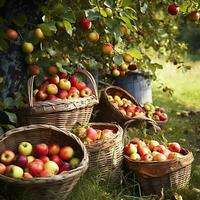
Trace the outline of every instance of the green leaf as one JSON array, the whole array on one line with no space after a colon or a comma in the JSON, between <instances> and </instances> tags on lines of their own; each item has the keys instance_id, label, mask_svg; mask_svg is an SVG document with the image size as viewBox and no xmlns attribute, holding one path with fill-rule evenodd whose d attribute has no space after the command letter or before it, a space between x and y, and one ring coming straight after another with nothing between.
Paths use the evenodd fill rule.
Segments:
<instances>
[{"instance_id":1,"label":"green leaf","mask_svg":"<svg viewBox=\"0 0 200 200\"><path fill-rule=\"evenodd\" d=\"M17 17L16 15L14 20L13 20L16 25L20 27L23 27L27 22L27 17L23 14L18 14Z\"/></svg>"},{"instance_id":2,"label":"green leaf","mask_svg":"<svg viewBox=\"0 0 200 200\"><path fill-rule=\"evenodd\" d=\"M100 9L100 13L103 17L107 17L107 14L105 10L101 8Z\"/></svg>"},{"instance_id":3,"label":"green leaf","mask_svg":"<svg viewBox=\"0 0 200 200\"><path fill-rule=\"evenodd\" d=\"M64 14L59 16L71 23L75 23L76 22L76 18L72 10L65 10Z\"/></svg>"},{"instance_id":4,"label":"green leaf","mask_svg":"<svg viewBox=\"0 0 200 200\"><path fill-rule=\"evenodd\" d=\"M17 121L17 117L15 113L13 113L5 111L5 113L8 117L10 122L12 123L16 123Z\"/></svg>"},{"instance_id":5,"label":"green leaf","mask_svg":"<svg viewBox=\"0 0 200 200\"><path fill-rule=\"evenodd\" d=\"M10 130L15 128L15 126L10 124L3 124L2 127L3 127L7 130Z\"/></svg>"},{"instance_id":6,"label":"green leaf","mask_svg":"<svg viewBox=\"0 0 200 200\"><path fill-rule=\"evenodd\" d=\"M132 0L123 0L122 4L122 8L123 7L131 6L133 2Z\"/></svg>"},{"instance_id":7,"label":"green leaf","mask_svg":"<svg viewBox=\"0 0 200 200\"><path fill-rule=\"evenodd\" d=\"M3 7L6 1L7 0L0 0L0 8Z\"/></svg>"},{"instance_id":8,"label":"green leaf","mask_svg":"<svg viewBox=\"0 0 200 200\"><path fill-rule=\"evenodd\" d=\"M0 128L0 134L1 136L4 132L3 128L1 126Z\"/></svg>"},{"instance_id":9,"label":"green leaf","mask_svg":"<svg viewBox=\"0 0 200 200\"><path fill-rule=\"evenodd\" d=\"M140 51L134 48L133 49L129 49L126 53L130 54L133 58L140 59L143 57L143 56Z\"/></svg>"},{"instance_id":10,"label":"green leaf","mask_svg":"<svg viewBox=\"0 0 200 200\"><path fill-rule=\"evenodd\" d=\"M8 48L8 44L7 41L3 40L5 39L0 39L0 51L2 51L6 52Z\"/></svg>"},{"instance_id":11,"label":"green leaf","mask_svg":"<svg viewBox=\"0 0 200 200\"><path fill-rule=\"evenodd\" d=\"M44 35L48 36L52 36L57 30L56 25L55 27L55 22L46 22L48 23L43 23L38 26L42 29L42 30L44 34Z\"/></svg>"},{"instance_id":12,"label":"green leaf","mask_svg":"<svg viewBox=\"0 0 200 200\"><path fill-rule=\"evenodd\" d=\"M121 64L123 61L122 56L118 55L113 57L113 61L117 66Z\"/></svg>"},{"instance_id":13,"label":"green leaf","mask_svg":"<svg viewBox=\"0 0 200 200\"><path fill-rule=\"evenodd\" d=\"M15 106L15 102L13 98L9 97L5 98L3 102L4 106L4 109L11 109Z\"/></svg>"},{"instance_id":14,"label":"green leaf","mask_svg":"<svg viewBox=\"0 0 200 200\"><path fill-rule=\"evenodd\" d=\"M59 3L55 5L53 9L53 12L58 15L62 13L63 13L65 8L64 7L61 3Z\"/></svg>"},{"instance_id":15,"label":"green leaf","mask_svg":"<svg viewBox=\"0 0 200 200\"><path fill-rule=\"evenodd\" d=\"M95 7L95 8L87 10L85 12L86 17L92 20L95 20L99 18L100 16L99 12L97 7Z\"/></svg>"},{"instance_id":16,"label":"green leaf","mask_svg":"<svg viewBox=\"0 0 200 200\"><path fill-rule=\"evenodd\" d=\"M123 16L122 18L121 16L121 20L125 22L125 26L126 25L128 29L133 30L133 25L131 23L130 19L127 17Z\"/></svg>"}]
</instances>

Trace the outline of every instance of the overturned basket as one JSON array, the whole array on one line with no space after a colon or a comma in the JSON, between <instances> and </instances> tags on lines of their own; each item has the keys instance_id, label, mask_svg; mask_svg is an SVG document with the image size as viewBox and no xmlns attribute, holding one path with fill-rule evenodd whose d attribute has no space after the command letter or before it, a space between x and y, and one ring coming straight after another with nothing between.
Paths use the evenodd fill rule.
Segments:
<instances>
[{"instance_id":1,"label":"overturned basket","mask_svg":"<svg viewBox=\"0 0 200 200\"><path fill-rule=\"evenodd\" d=\"M88 152L89 158L89 166L88 170L91 172L97 172L97 170L100 174L100 178L103 180L107 180L109 178L112 180L116 180L120 178L122 165L123 157L123 144L122 140L123 134L123 130L119 125L108 123L92 123L89 125L93 127L93 128L102 130L105 129L109 129L113 130L114 134L113 137L105 140L100 140L93 142L90 144L86 145L86 148Z\"/></svg>"},{"instance_id":2,"label":"overturned basket","mask_svg":"<svg viewBox=\"0 0 200 200\"><path fill-rule=\"evenodd\" d=\"M124 123L132 119L136 119L135 121L143 120L144 122L145 120L149 123L155 123L155 121L148 118L144 116L140 116L130 117L124 115L116 108L110 103L108 99L108 95L112 95L112 96L117 92L118 92L123 95L123 97L127 98L127 99L132 101L134 104L139 106L140 105L133 96L128 93L128 92L121 88L116 86L108 86L108 87L104 89L101 93L101 97L99 107L98 105L100 112L98 113L98 117L99 117L101 121L110 122L116 122L122 126L124 125Z\"/></svg>"},{"instance_id":3,"label":"overturned basket","mask_svg":"<svg viewBox=\"0 0 200 200\"><path fill-rule=\"evenodd\" d=\"M72 170L63 172L60 174L50 177L40 177L27 180L16 179L2 175L0 175L0 194L6 198L4 199L15 200L15 199L32 200L46 199L53 200L57 199L62 200L66 200L67 196L76 184L80 177L84 174L88 167L88 155L84 145L76 136L69 132L65 132L55 127L46 125L31 125L11 130L7 132L0 140L0 152L6 149L17 150L17 146L20 142L25 141L31 142L32 144L41 143L52 144L50 143L54 142L62 146L69 145L76 150L76 156L80 158L81 162L79 166Z\"/></svg>"},{"instance_id":4,"label":"overturned basket","mask_svg":"<svg viewBox=\"0 0 200 200\"><path fill-rule=\"evenodd\" d=\"M93 77L89 72L85 70L80 69L75 72L85 76L90 80L92 87L94 95L87 97L80 98L71 100L65 99L67 100L44 101L40 101L33 103L33 87L34 77L31 77L28 81L28 100L29 105L24 108L25 109L19 111L18 115L19 115L19 125L42 124L46 124L55 126L62 129L69 130L78 122L81 123L88 123L90 119L93 109L94 105L98 103L98 95L96 83Z\"/></svg>"},{"instance_id":5,"label":"overturned basket","mask_svg":"<svg viewBox=\"0 0 200 200\"><path fill-rule=\"evenodd\" d=\"M183 150L185 153L184 157L171 160L163 161L135 161L131 160L128 156L124 155L124 159L126 167L132 172L136 175L137 179L144 194L159 194L163 190L165 191L171 189L183 188L187 186L189 182L191 174L191 166L192 162L194 159L192 153L186 150Z\"/></svg>"}]
</instances>

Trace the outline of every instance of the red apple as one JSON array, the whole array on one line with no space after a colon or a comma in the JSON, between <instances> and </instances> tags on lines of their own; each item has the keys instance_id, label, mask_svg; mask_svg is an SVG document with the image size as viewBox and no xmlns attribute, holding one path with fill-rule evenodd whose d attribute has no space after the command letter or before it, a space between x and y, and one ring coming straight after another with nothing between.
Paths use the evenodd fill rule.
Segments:
<instances>
[{"instance_id":1,"label":"red apple","mask_svg":"<svg viewBox=\"0 0 200 200\"><path fill-rule=\"evenodd\" d=\"M180 9L175 3L173 3L169 5L168 8L168 13L172 15L177 15L179 13Z\"/></svg>"},{"instance_id":2,"label":"red apple","mask_svg":"<svg viewBox=\"0 0 200 200\"><path fill-rule=\"evenodd\" d=\"M63 72L59 72L58 75L60 79L66 79L67 78L67 74Z\"/></svg>"},{"instance_id":3,"label":"red apple","mask_svg":"<svg viewBox=\"0 0 200 200\"><path fill-rule=\"evenodd\" d=\"M81 83L78 83L74 86L80 91L87 87L87 85L83 82L79 82Z\"/></svg>"},{"instance_id":4,"label":"red apple","mask_svg":"<svg viewBox=\"0 0 200 200\"><path fill-rule=\"evenodd\" d=\"M44 163L44 162L38 158L39 159L34 159L34 162L37 162L41 164L42 166Z\"/></svg>"},{"instance_id":5,"label":"red apple","mask_svg":"<svg viewBox=\"0 0 200 200\"><path fill-rule=\"evenodd\" d=\"M47 163L45 162L49 161L49 157L47 156L43 156L38 159L40 160L44 163Z\"/></svg>"},{"instance_id":6,"label":"red apple","mask_svg":"<svg viewBox=\"0 0 200 200\"><path fill-rule=\"evenodd\" d=\"M49 145L48 150L49 155L57 155L58 154L60 150L60 146L59 145L54 143L54 144Z\"/></svg>"},{"instance_id":7,"label":"red apple","mask_svg":"<svg viewBox=\"0 0 200 200\"><path fill-rule=\"evenodd\" d=\"M133 113L131 112L126 112L127 117L133 117Z\"/></svg>"},{"instance_id":8,"label":"red apple","mask_svg":"<svg viewBox=\"0 0 200 200\"><path fill-rule=\"evenodd\" d=\"M42 161L41 162L33 161L32 162L28 164L29 173L33 176L35 177L40 176L40 174L44 167L44 165Z\"/></svg>"},{"instance_id":9,"label":"red apple","mask_svg":"<svg viewBox=\"0 0 200 200\"><path fill-rule=\"evenodd\" d=\"M165 155L158 152L158 153L153 156L153 161L163 161L167 160L167 157Z\"/></svg>"},{"instance_id":10,"label":"red apple","mask_svg":"<svg viewBox=\"0 0 200 200\"><path fill-rule=\"evenodd\" d=\"M137 68L136 64L130 64L128 68L128 69L133 71L137 69Z\"/></svg>"},{"instance_id":11,"label":"red apple","mask_svg":"<svg viewBox=\"0 0 200 200\"><path fill-rule=\"evenodd\" d=\"M61 99L66 99L68 96L68 92L65 90L59 89L59 90L56 96Z\"/></svg>"},{"instance_id":12,"label":"red apple","mask_svg":"<svg viewBox=\"0 0 200 200\"><path fill-rule=\"evenodd\" d=\"M68 94L75 93L80 94L80 92L76 87L72 86L68 92Z\"/></svg>"},{"instance_id":13,"label":"red apple","mask_svg":"<svg viewBox=\"0 0 200 200\"><path fill-rule=\"evenodd\" d=\"M46 100L47 96L48 96L47 93L41 90L39 90L36 95L36 99L40 101L42 101Z\"/></svg>"},{"instance_id":14,"label":"red apple","mask_svg":"<svg viewBox=\"0 0 200 200\"><path fill-rule=\"evenodd\" d=\"M138 153L139 153L141 157L146 154L151 154L151 153L150 149L146 146L137 146Z\"/></svg>"},{"instance_id":15,"label":"red apple","mask_svg":"<svg viewBox=\"0 0 200 200\"><path fill-rule=\"evenodd\" d=\"M170 151L179 153L181 151L181 147L180 144L176 143L178 142L172 142L174 143L169 143L168 146L168 148Z\"/></svg>"},{"instance_id":16,"label":"red apple","mask_svg":"<svg viewBox=\"0 0 200 200\"><path fill-rule=\"evenodd\" d=\"M103 54L107 55L111 55L113 52L113 47L111 43L105 43L102 48L102 50Z\"/></svg>"},{"instance_id":17,"label":"red apple","mask_svg":"<svg viewBox=\"0 0 200 200\"><path fill-rule=\"evenodd\" d=\"M11 164L11 165L6 166L6 169L4 173L7 177L8 176L12 167L16 165Z\"/></svg>"},{"instance_id":18,"label":"red apple","mask_svg":"<svg viewBox=\"0 0 200 200\"><path fill-rule=\"evenodd\" d=\"M124 77L126 73L125 71L120 71L120 77Z\"/></svg>"},{"instance_id":19,"label":"red apple","mask_svg":"<svg viewBox=\"0 0 200 200\"><path fill-rule=\"evenodd\" d=\"M120 71L118 69L114 69L112 70L112 74L115 78L116 77L120 76Z\"/></svg>"},{"instance_id":20,"label":"red apple","mask_svg":"<svg viewBox=\"0 0 200 200\"><path fill-rule=\"evenodd\" d=\"M153 150L154 151L158 151L160 153L164 153L164 152L166 149L167 148L163 145L158 145L154 147Z\"/></svg>"},{"instance_id":21,"label":"red apple","mask_svg":"<svg viewBox=\"0 0 200 200\"><path fill-rule=\"evenodd\" d=\"M57 85L58 85L58 84L60 80L59 76L56 74L54 75L53 76L50 80L50 83Z\"/></svg>"},{"instance_id":22,"label":"red apple","mask_svg":"<svg viewBox=\"0 0 200 200\"><path fill-rule=\"evenodd\" d=\"M0 174L4 174L6 170L6 166L2 163L0 163Z\"/></svg>"},{"instance_id":23,"label":"red apple","mask_svg":"<svg viewBox=\"0 0 200 200\"><path fill-rule=\"evenodd\" d=\"M57 100L57 97L54 95L48 95L46 99L46 100L53 101Z\"/></svg>"},{"instance_id":24,"label":"red apple","mask_svg":"<svg viewBox=\"0 0 200 200\"><path fill-rule=\"evenodd\" d=\"M167 149L165 149L163 153L168 159L170 152L171 154L171 151Z\"/></svg>"},{"instance_id":25,"label":"red apple","mask_svg":"<svg viewBox=\"0 0 200 200\"><path fill-rule=\"evenodd\" d=\"M25 168L28 162L27 157L24 155L18 154L17 156L16 154L15 163L16 165L21 167L24 168Z\"/></svg>"},{"instance_id":26,"label":"red apple","mask_svg":"<svg viewBox=\"0 0 200 200\"><path fill-rule=\"evenodd\" d=\"M97 131L94 129L90 127L91 128L87 128L86 131L86 136L92 140L93 141L97 140Z\"/></svg>"},{"instance_id":27,"label":"red apple","mask_svg":"<svg viewBox=\"0 0 200 200\"><path fill-rule=\"evenodd\" d=\"M130 156L129 156L131 160L141 160L141 158L139 154L137 153L132 153L134 154L130 154Z\"/></svg>"},{"instance_id":28,"label":"red apple","mask_svg":"<svg viewBox=\"0 0 200 200\"><path fill-rule=\"evenodd\" d=\"M139 145L141 142L142 141L138 138L133 138L130 142L130 143Z\"/></svg>"},{"instance_id":29,"label":"red apple","mask_svg":"<svg viewBox=\"0 0 200 200\"><path fill-rule=\"evenodd\" d=\"M78 78L75 76L71 76L69 80L70 81L72 86L76 86L78 83Z\"/></svg>"},{"instance_id":30,"label":"red apple","mask_svg":"<svg viewBox=\"0 0 200 200\"><path fill-rule=\"evenodd\" d=\"M28 172L24 172L23 177L23 179L28 180L28 179L32 179L34 177Z\"/></svg>"},{"instance_id":31,"label":"red apple","mask_svg":"<svg viewBox=\"0 0 200 200\"><path fill-rule=\"evenodd\" d=\"M152 161L153 160L153 156L152 155L148 153L149 154L143 154L141 158L141 160L146 161Z\"/></svg>"},{"instance_id":32,"label":"red apple","mask_svg":"<svg viewBox=\"0 0 200 200\"><path fill-rule=\"evenodd\" d=\"M109 139L113 137L113 131L110 129L103 129L105 130L100 131L102 130L97 131L97 135L100 134L101 135L101 139Z\"/></svg>"},{"instance_id":33,"label":"red apple","mask_svg":"<svg viewBox=\"0 0 200 200\"><path fill-rule=\"evenodd\" d=\"M91 20L87 18L83 17L80 21L79 23L80 27L84 30L87 30L91 28L92 24Z\"/></svg>"},{"instance_id":34,"label":"red apple","mask_svg":"<svg viewBox=\"0 0 200 200\"><path fill-rule=\"evenodd\" d=\"M130 143L130 144L125 145L123 149L124 154L128 155L132 154L137 153L137 149L136 145Z\"/></svg>"},{"instance_id":35,"label":"red apple","mask_svg":"<svg viewBox=\"0 0 200 200\"><path fill-rule=\"evenodd\" d=\"M70 160L73 156L74 155L74 151L72 147L68 146L65 146L61 148L59 155L61 159L66 161Z\"/></svg>"},{"instance_id":36,"label":"red apple","mask_svg":"<svg viewBox=\"0 0 200 200\"><path fill-rule=\"evenodd\" d=\"M128 105L126 109L126 112L130 112L134 114L135 113L135 109L137 107L134 105Z\"/></svg>"},{"instance_id":37,"label":"red apple","mask_svg":"<svg viewBox=\"0 0 200 200\"><path fill-rule=\"evenodd\" d=\"M166 113L160 113L159 117L160 119L160 121L164 121L168 119L168 117Z\"/></svg>"},{"instance_id":38,"label":"red apple","mask_svg":"<svg viewBox=\"0 0 200 200\"><path fill-rule=\"evenodd\" d=\"M70 99L76 99L80 97L80 95L79 94L75 92L76 93L70 93L67 98Z\"/></svg>"},{"instance_id":39,"label":"red apple","mask_svg":"<svg viewBox=\"0 0 200 200\"><path fill-rule=\"evenodd\" d=\"M49 81L47 80L45 80L38 88L38 89L44 91L45 93L48 85L49 85Z\"/></svg>"},{"instance_id":40,"label":"red apple","mask_svg":"<svg viewBox=\"0 0 200 200\"><path fill-rule=\"evenodd\" d=\"M13 30L15 29L8 28L6 31L6 35L8 38L9 39L13 41L16 41L18 37L18 35L17 31Z\"/></svg>"},{"instance_id":41,"label":"red apple","mask_svg":"<svg viewBox=\"0 0 200 200\"><path fill-rule=\"evenodd\" d=\"M139 106L136 106L135 108L135 112L141 113L142 111L143 113L143 109Z\"/></svg>"},{"instance_id":42,"label":"red apple","mask_svg":"<svg viewBox=\"0 0 200 200\"><path fill-rule=\"evenodd\" d=\"M198 11L193 11L188 14L188 18L192 21L198 21L200 18L200 12Z\"/></svg>"},{"instance_id":43,"label":"red apple","mask_svg":"<svg viewBox=\"0 0 200 200\"><path fill-rule=\"evenodd\" d=\"M119 111L124 115L127 115L126 111L123 107L119 107Z\"/></svg>"},{"instance_id":44,"label":"red apple","mask_svg":"<svg viewBox=\"0 0 200 200\"><path fill-rule=\"evenodd\" d=\"M15 153L13 151L9 150L5 150L1 153L0 160L3 164L8 165L12 163L14 161L15 157Z\"/></svg>"},{"instance_id":45,"label":"red apple","mask_svg":"<svg viewBox=\"0 0 200 200\"><path fill-rule=\"evenodd\" d=\"M54 161L58 166L61 166L62 162L61 158L57 155L51 155L50 158L50 160Z\"/></svg>"},{"instance_id":46,"label":"red apple","mask_svg":"<svg viewBox=\"0 0 200 200\"><path fill-rule=\"evenodd\" d=\"M70 164L67 162L62 162L62 163L59 170L60 173L64 171L68 171L71 170Z\"/></svg>"},{"instance_id":47,"label":"red apple","mask_svg":"<svg viewBox=\"0 0 200 200\"><path fill-rule=\"evenodd\" d=\"M64 90L68 90L67 91L71 88L71 82L69 80L65 79L60 79L60 81L58 85L60 89Z\"/></svg>"},{"instance_id":48,"label":"red apple","mask_svg":"<svg viewBox=\"0 0 200 200\"><path fill-rule=\"evenodd\" d=\"M44 170L51 174L52 175L56 175L59 171L59 166L53 161L49 161L45 163L44 166Z\"/></svg>"},{"instance_id":49,"label":"red apple","mask_svg":"<svg viewBox=\"0 0 200 200\"><path fill-rule=\"evenodd\" d=\"M53 75L58 73L58 68L56 66L52 65L48 68L48 73Z\"/></svg>"},{"instance_id":50,"label":"red apple","mask_svg":"<svg viewBox=\"0 0 200 200\"><path fill-rule=\"evenodd\" d=\"M40 144L36 144L34 150L34 154L36 157L40 157L45 156L48 154L48 148L47 144L41 143Z\"/></svg>"},{"instance_id":51,"label":"red apple","mask_svg":"<svg viewBox=\"0 0 200 200\"><path fill-rule=\"evenodd\" d=\"M36 65L30 67L30 71L31 75L38 75L40 72L40 70L38 66Z\"/></svg>"},{"instance_id":52,"label":"red apple","mask_svg":"<svg viewBox=\"0 0 200 200\"><path fill-rule=\"evenodd\" d=\"M153 151L154 147L158 146L159 144L159 142L155 140L150 140L148 144L149 149L152 151Z\"/></svg>"},{"instance_id":53,"label":"red apple","mask_svg":"<svg viewBox=\"0 0 200 200\"><path fill-rule=\"evenodd\" d=\"M53 175L49 172L45 170L43 170L41 171L39 176L42 177L49 177Z\"/></svg>"},{"instance_id":54,"label":"red apple","mask_svg":"<svg viewBox=\"0 0 200 200\"><path fill-rule=\"evenodd\" d=\"M176 157L176 153L174 152L170 152L167 158L167 159L172 160L170 159L175 159Z\"/></svg>"},{"instance_id":55,"label":"red apple","mask_svg":"<svg viewBox=\"0 0 200 200\"><path fill-rule=\"evenodd\" d=\"M83 97L91 96L92 94L92 90L89 88L87 87L83 89L80 91L80 96Z\"/></svg>"}]
</instances>

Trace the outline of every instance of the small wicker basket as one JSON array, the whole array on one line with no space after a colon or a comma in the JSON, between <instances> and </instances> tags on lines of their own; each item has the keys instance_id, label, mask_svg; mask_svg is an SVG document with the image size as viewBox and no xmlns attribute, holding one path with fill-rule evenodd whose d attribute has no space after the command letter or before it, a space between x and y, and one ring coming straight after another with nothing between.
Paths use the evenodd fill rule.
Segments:
<instances>
[{"instance_id":1,"label":"small wicker basket","mask_svg":"<svg viewBox=\"0 0 200 200\"><path fill-rule=\"evenodd\" d=\"M94 172L98 171L100 174L100 178L103 180L108 180L109 177L112 180L119 180L121 176L123 157L123 140L122 142L123 134L123 130L119 125L108 123L90 123L90 126L96 129L104 130L105 129L109 129L113 130L114 134L113 138L103 140L99 140L91 143L91 144L86 145L86 148L88 152L89 158L89 169L88 167L89 172Z\"/></svg>"},{"instance_id":2,"label":"small wicker basket","mask_svg":"<svg viewBox=\"0 0 200 200\"><path fill-rule=\"evenodd\" d=\"M40 101L33 103L33 87L34 77L31 77L28 81L28 98L29 104L23 109L18 112L19 120L19 125L41 124L45 124L52 125L65 130L70 130L77 122L82 123L88 123L90 119L93 109L94 105L98 103L98 95L96 83L93 77L89 72L85 70L79 69L74 73L78 73L87 77L91 82L94 95L87 97L80 98L71 100L65 99L67 100L44 101Z\"/></svg>"},{"instance_id":3,"label":"small wicker basket","mask_svg":"<svg viewBox=\"0 0 200 200\"><path fill-rule=\"evenodd\" d=\"M18 128L7 132L4 136L0 138L0 152L6 149L10 149L16 151L19 143L23 141L27 141L32 143L33 145L39 143L44 143L48 144L55 143L59 144L60 146L69 145L76 150L76 156L80 158L81 162L79 166L72 170L63 172L57 175L50 177L39 177L28 180L17 179L1 175L0 176L0 194L6 198L4 199L15 200L37 200L42 199L55 200L57 199L62 200L66 200L67 196L76 184L81 176L84 174L88 167L88 155L85 147L78 137L73 134L69 132L65 132L55 127L47 125L41 125L32 125Z\"/></svg>"},{"instance_id":4,"label":"small wicker basket","mask_svg":"<svg viewBox=\"0 0 200 200\"><path fill-rule=\"evenodd\" d=\"M112 96L117 92L118 92L123 95L123 97L127 98L127 99L132 101L134 104L139 106L140 105L133 96L128 93L128 92L121 88L116 86L107 86L101 93L101 97L99 106L98 106L100 111L98 114L98 119L99 117L101 121L108 122L116 122L122 126L124 125L124 123L130 120L135 119L135 121L140 120L147 121L148 123L151 122L156 124L154 120L151 120L151 119L144 116L140 116L130 117L124 115L116 108L110 103L108 99L108 95L112 95Z\"/></svg>"}]
</instances>

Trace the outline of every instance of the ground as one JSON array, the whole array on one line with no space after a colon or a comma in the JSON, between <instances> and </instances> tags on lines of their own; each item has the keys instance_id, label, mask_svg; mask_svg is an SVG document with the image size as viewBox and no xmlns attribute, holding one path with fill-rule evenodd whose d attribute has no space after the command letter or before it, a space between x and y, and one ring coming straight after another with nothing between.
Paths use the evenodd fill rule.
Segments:
<instances>
[{"instance_id":1,"label":"ground","mask_svg":"<svg viewBox=\"0 0 200 200\"><path fill-rule=\"evenodd\" d=\"M196 111L200 110L200 62L190 63L193 69L186 73L185 73L180 69L178 70L173 66L169 64L164 64L164 70L158 72L158 79L152 84L153 88L153 103L156 105L163 106L166 110L169 116L169 122L162 127L162 132L168 141L176 141L193 152L195 159L192 166L192 173L189 187L181 191L174 191L183 196L184 200L200 200L200 160L199 156L200 152L200 113L196 112L192 112L188 113L188 111ZM98 175L95 176L85 175L74 189L69 198L71 200L126 200L147 199L151 200L159 198L151 196L145 197L138 192L138 184L132 180L132 182L129 181L120 185L112 185L108 183L101 185L99 182ZM164 92L158 87L163 84L174 90L173 96L171 96ZM169 194L165 194L165 199L169 199Z\"/></svg>"}]
</instances>

